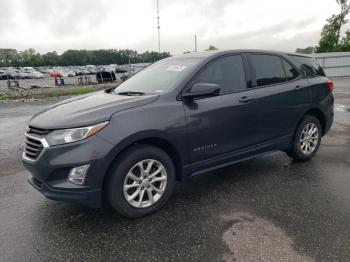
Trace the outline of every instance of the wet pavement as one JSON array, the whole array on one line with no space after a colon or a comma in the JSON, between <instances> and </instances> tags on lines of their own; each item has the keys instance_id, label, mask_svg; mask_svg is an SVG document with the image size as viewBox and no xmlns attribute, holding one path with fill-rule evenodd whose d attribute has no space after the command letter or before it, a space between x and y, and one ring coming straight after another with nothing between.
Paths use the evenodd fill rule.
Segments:
<instances>
[{"instance_id":1,"label":"wet pavement","mask_svg":"<svg viewBox=\"0 0 350 262\"><path fill-rule=\"evenodd\" d=\"M20 163L21 142L26 124L32 114L48 106L51 102L39 102L27 104L0 104L0 261L72 261L95 260L140 261L349 261L350 253L350 79L336 80L336 102L335 123L330 133L324 138L318 154L313 160L305 163L294 163L283 153L276 153L257 159L248 161L210 173L192 182L178 183L174 195L161 211L151 216L134 220L126 219L113 212L110 208L91 209L76 205L56 202L48 200L26 183L26 174Z\"/></svg>"}]
</instances>

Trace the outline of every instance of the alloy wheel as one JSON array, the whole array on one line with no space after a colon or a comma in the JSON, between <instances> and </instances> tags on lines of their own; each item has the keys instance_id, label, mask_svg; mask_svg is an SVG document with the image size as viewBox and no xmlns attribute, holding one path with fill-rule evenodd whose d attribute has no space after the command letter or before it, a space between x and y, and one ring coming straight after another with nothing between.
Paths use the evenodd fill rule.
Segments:
<instances>
[{"instance_id":1,"label":"alloy wheel","mask_svg":"<svg viewBox=\"0 0 350 262\"><path fill-rule=\"evenodd\" d=\"M138 208L143 208L148 207L152 205L158 201L162 196L164 194L167 183L167 173L165 168L162 163L154 159L145 159L135 164L128 172L125 178L123 188L125 200L132 206Z\"/></svg>"},{"instance_id":2,"label":"alloy wheel","mask_svg":"<svg viewBox=\"0 0 350 262\"><path fill-rule=\"evenodd\" d=\"M300 142L300 148L303 154L308 155L312 154L315 150L319 142L319 131L317 125L313 123L309 123L307 124L306 124L301 133L300 139L299 144Z\"/></svg>"}]
</instances>

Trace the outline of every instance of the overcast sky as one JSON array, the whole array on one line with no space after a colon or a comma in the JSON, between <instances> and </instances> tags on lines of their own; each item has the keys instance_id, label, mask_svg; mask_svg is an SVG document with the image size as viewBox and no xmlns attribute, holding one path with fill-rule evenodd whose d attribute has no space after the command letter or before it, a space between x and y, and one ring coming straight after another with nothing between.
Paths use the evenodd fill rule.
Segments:
<instances>
[{"instance_id":1,"label":"overcast sky","mask_svg":"<svg viewBox=\"0 0 350 262\"><path fill-rule=\"evenodd\" d=\"M273 49L293 51L298 47L304 47L317 44L320 32L327 18L339 11L335 0L185 0L159 0L160 5L161 51L169 51L173 54L177 54L194 49L194 35L197 34L199 50L204 50L211 43L220 49L251 48ZM157 50L156 7L156 0L0 0L0 48L15 48L19 50L27 49L31 47L41 52L56 50L60 53L68 49L105 49L109 48L124 49L135 49L141 52L148 50Z\"/></svg>"}]
</instances>

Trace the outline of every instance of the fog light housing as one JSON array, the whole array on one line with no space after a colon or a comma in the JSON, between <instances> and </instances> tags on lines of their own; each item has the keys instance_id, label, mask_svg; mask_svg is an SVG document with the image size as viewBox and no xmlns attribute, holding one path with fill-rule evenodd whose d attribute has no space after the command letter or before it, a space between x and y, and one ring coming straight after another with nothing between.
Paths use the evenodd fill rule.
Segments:
<instances>
[{"instance_id":1,"label":"fog light housing","mask_svg":"<svg viewBox=\"0 0 350 262\"><path fill-rule=\"evenodd\" d=\"M80 166L71 169L69 174L68 179L71 183L75 184L80 185L84 184L85 179L88 169L90 165L88 164Z\"/></svg>"}]
</instances>

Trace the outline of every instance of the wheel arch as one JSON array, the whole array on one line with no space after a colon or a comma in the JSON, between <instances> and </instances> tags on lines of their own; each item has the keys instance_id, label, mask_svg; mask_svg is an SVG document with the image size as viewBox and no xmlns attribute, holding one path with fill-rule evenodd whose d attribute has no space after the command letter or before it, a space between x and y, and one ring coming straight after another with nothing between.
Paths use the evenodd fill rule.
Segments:
<instances>
[{"instance_id":1,"label":"wheel arch","mask_svg":"<svg viewBox=\"0 0 350 262\"><path fill-rule=\"evenodd\" d=\"M154 131L149 131L136 134L126 138L120 142L118 144L112 151L110 154L108 164L102 183L102 188L105 188L105 186L111 173L111 171L116 160L121 154L130 148L136 145L142 144L154 146L159 148L166 152L172 160L174 164L176 175L176 180L180 182L183 178L183 164L185 160L182 156L179 149L173 139L166 134L162 132Z\"/></svg>"},{"instance_id":2,"label":"wheel arch","mask_svg":"<svg viewBox=\"0 0 350 262\"><path fill-rule=\"evenodd\" d=\"M169 141L163 138L157 137L149 137L141 139L134 141L134 142L124 149L125 150L130 147L134 145L140 144L144 144L153 146L157 147L161 149L168 154L168 155L172 160L174 164L176 175L176 180L180 181L182 180L183 170L182 172L183 161L179 152L177 148Z\"/></svg>"},{"instance_id":3,"label":"wheel arch","mask_svg":"<svg viewBox=\"0 0 350 262\"><path fill-rule=\"evenodd\" d=\"M311 108L305 112L303 118L306 115L310 115L316 117L319 121L321 125L322 131L322 137L325 133L326 127L326 119L324 114L321 109L317 108ZM298 125L302 121L303 117L299 122Z\"/></svg>"}]
</instances>

